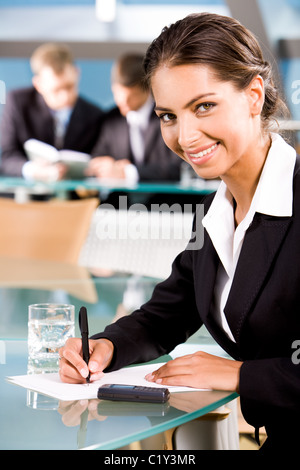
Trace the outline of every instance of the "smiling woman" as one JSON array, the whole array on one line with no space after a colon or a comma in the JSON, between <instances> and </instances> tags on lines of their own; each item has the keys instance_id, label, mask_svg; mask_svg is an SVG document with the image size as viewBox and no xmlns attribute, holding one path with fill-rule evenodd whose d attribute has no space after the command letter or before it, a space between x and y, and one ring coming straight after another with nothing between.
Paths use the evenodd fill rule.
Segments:
<instances>
[{"instance_id":1,"label":"smiling woman","mask_svg":"<svg viewBox=\"0 0 300 470\"><path fill-rule=\"evenodd\" d=\"M199 176L210 178L219 176L222 180L216 194L203 198L204 215L196 212L195 225L200 219L204 232L204 243L202 249L190 250L188 246L175 260L169 278L157 285L150 300L139 309L109 326L90 341L91 359L87 367L80 355L80 339L72 339L63 349L61 379L68 382L83 382L81 368L90 369L92 381L104 370L114 370L129 364L147 361L171 351L195 332L204 324L214 338L233 360L199 351L170 361L147 375L146 380L167 386L175 385L222 390L234 390L240 392L242 412L247 422L258 428L264 425L268 435L263 450L296 449L298 445L300 414L300 365L293 354L292 345L298 344L300 333L299 309L300 301L300 270L296 260L300 258L300 162L295 151L278 135L270 132L269 126L275 114L284 108L273 84L270 66L264 61L257 41L249 31L232 18L205 13L186 17L163 30L161 34L149 47L145 60L146 77L152 89L164 139L168 146L192 166Z\"/></svg>"},{"instance_id":2,"label":"smiling woman","mask_svg":"<svg viewBox=\"0 0 300 470\"><path fill-rule=\"evenodd\" d=\"M238 226L248 212L271 143L270 136L270 128L274 118L287 113L287 107L280 98L273 82L271 67L264 59L258 43L254 36L237 21L229 17L205 13L200 15L191 15L163 30L161 34L149 47L145 60L146 80L152 89L156 103L156 111L161 121L162 135L167 145L184 160L188 162L199 176L206 179L221 177L230 189L236 203L235 222ZM236 185L237 173L241 184Z\"/></svg>"},{"instance_id":3,"label":"smiling woman","mask_svg":"<svg viewBox=\"0 0 300 470\"><path fill-rule=\"evenodd\" d=\"M161 120L161 128L163 137L167 145L183 159L188 162L199 176L206 179L220 177L227 180L233 176L238 169L240 174L249 173L249 160L259 159L258 164L263 165L270 144L268 134L262 131L260 115L264 99L263 84L260 77L255 77L245 90L240 91L229 81L224 82L217 79L212 68L208 66L194 65L167 66L159 67L154 74L151 81L153 93L156 101L156 111Z\"/></svg>"}]
</instances>

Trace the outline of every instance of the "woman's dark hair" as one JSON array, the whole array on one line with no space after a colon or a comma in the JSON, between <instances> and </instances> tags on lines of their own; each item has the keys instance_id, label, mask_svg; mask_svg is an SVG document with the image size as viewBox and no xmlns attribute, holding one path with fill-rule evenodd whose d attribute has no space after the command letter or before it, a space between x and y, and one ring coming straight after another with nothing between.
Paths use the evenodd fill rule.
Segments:
<instances>
[{"instance_id":1,"label":"woman's dark hair","mask_svg":"<svg viewBox=\"0 0 300 470\"><path fill-rule=\"evenodd\" d=\"M145 80L150 86L152 76L160 65L165 64L169 67L190 64L202 64L211 66L219 80L233 82L237 88L241 90L247 87L255 76L259 75L264 79L265 95L265 100L261 115L263 126L267 127L272 117L277 113L286 114L287 108L280 98L272 78L272 72L270 64L264 60L260 46L254 35L236 20L230 17L207 13L190 15L163 29L161 33L150 45L147 51L144 62Z\"/></svg>"}]
</instances>

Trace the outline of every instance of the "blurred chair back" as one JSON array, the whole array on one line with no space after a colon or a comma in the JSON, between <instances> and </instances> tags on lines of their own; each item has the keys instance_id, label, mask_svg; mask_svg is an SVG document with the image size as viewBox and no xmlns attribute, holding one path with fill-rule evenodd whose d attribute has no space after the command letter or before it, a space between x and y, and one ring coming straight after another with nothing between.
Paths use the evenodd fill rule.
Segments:
<instances>
[{"instance_id":1,"label":"blurred chair back","mask_svg":"<svg viewBox=\"0 0 300 470\"><path fill-rule=\"evenodd\" d=\"M19 204L10 199L0 198L0 256L15 258L37 259L50 260L71 263L77 263L80 251L88 233L92 216L99 202L98 198L92 198L75 201L58 201L41 202L35 201L23 204Z\"/></svg>"},{"instance_id":2,"label":"blurred chair back","mask_svg":"<svg viewBox=\"0 0 300 470\"><path fill-rule=\"evenodd\" d=\"M89 233L79 256L79 264L94 270L96 274L97 269L106 269L162 279L166 278L170 273L173 260L187 245L190 239L192 229L193 213L180 213L137 211L118 211L105 209L100 206L94 213Z\"/></svg>"}]
</instances>

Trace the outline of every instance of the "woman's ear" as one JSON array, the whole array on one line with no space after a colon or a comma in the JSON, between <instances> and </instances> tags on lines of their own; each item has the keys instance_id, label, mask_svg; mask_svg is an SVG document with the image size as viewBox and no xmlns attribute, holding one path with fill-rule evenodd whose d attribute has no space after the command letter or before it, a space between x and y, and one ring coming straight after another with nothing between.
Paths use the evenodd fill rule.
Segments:
<instances>
[{"instance_id":1,"label":"woman's ear","mask_svg":"<svg viewBox=\"0 0 300 470\"><path fill-rule=\"evenodd\" d=\"M264 85L264 81L262 77L260 75L256 75L258 76L254 77L247 89L247 94L249 103L250 111L253 116L259 115L261 114L265 99Z\"/></svg>"}]
</instances>

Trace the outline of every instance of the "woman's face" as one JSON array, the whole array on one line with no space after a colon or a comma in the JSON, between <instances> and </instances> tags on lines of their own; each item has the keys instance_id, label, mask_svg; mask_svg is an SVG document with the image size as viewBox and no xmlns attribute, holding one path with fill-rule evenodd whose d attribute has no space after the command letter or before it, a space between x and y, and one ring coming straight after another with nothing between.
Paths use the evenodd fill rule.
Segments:
<instances>
[{"instance_id":1,"label":"woman's face","mask_svg":"<svg viewBox=\"0 0 300 470\"><path fill-rule=\"evenodd\" d=\"M263 103L263 84L259 76L246 90L240 91L231 83L218 80L210 67L196 64L169 67L165 65L160 66L152 77L151 85L156 105L156 112L161 121L161 128L163 137L167 146L191 165L196 173L201 177L207 179L225 176L241 168L241 163L250 159L258 142L257 138L260 131L260 113Z\"/></svg>"}]
</instances>

